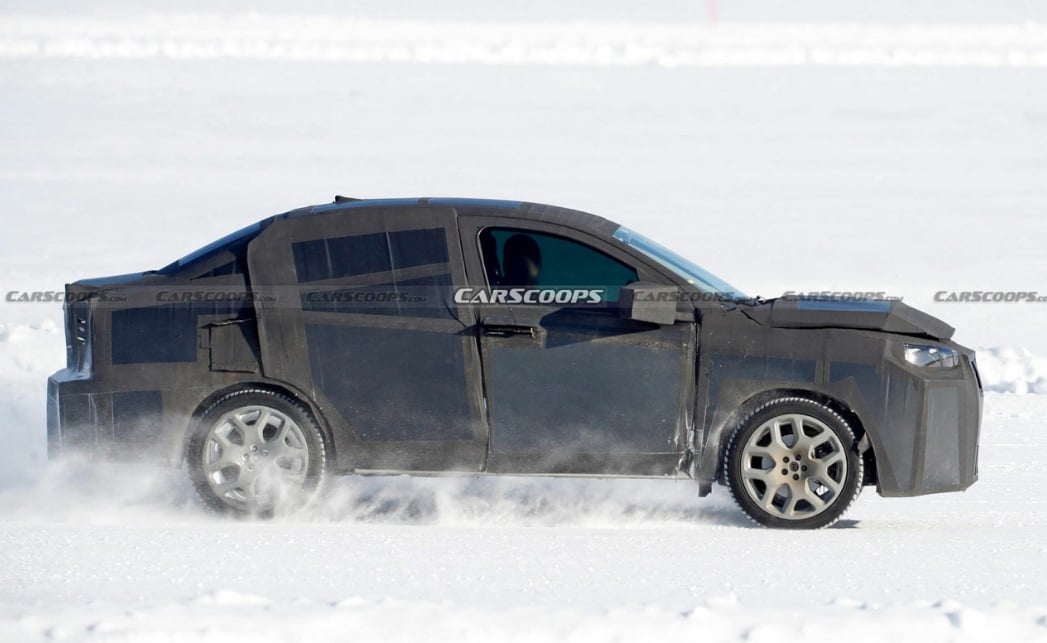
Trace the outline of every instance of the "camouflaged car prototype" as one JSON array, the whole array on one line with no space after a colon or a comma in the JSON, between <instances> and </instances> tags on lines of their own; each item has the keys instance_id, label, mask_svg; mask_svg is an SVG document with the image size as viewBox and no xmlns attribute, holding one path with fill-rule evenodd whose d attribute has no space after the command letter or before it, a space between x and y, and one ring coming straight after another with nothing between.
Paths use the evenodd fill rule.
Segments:
<instances>
[{"instance_id":1,"label":"camouflaged car prototype","mask_svg":"<svg viewBox=\"0 0 1047 643\"><path fill-rule=\"evenodd\" d=\"M868 484L887 497L964 490L976 480L981 393L973 352L951 341L953 328L900 302L749 298L698 266L636 232L591 214L533 203L445 198L361 200L338 197L333 203L294 210L253 224L156 271L74 282L66 287L67 366L48 381L48 442L51 455L80 449L115 459L150 455L185 466L203 500L214 509L262 514L310 500L328 475L347 473L436 473L688 477L705 496L716 482L725 483L744 512L762 525L795 528L823 527L836 520Z\"/></svg>"}]
</instances>

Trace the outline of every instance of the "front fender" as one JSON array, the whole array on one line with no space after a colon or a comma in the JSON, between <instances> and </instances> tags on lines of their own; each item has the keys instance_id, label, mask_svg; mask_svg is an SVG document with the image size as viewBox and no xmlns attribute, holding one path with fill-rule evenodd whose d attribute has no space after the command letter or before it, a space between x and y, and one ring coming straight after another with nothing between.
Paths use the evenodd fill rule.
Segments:
<instances>
[{"instance_id":1,"label":"front fender","mask_svg":"<svg viewBox=\"0 0 1047 643\"><path fill-rule=\"evenodd\" d=\"M699 371L700 404L697 417L703 421L693 449L699 454L696 476L702 482L718 481L725 442L750 410L776 396L801 395L822 401L855 419L859 426L853 427L867 436L876 462L878 492L885 496L908 496L967 489L977 478L977 456L982 397L971 351L951 342L937 342L957 350L962 355L961 364L953 369L926 369L907 364L902 353L906 337L872 331L833 329L782 329L743 324L730 325L714 318L703 325L703 347Z\"/></svg>"}]
</instances>

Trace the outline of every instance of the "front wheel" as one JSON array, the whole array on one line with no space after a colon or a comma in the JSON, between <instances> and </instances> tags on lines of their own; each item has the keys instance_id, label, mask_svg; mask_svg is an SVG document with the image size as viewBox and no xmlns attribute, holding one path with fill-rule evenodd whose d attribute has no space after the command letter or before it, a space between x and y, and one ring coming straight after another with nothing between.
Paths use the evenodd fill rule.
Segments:
<instances>
[{"instance_id":1,"label":"front wheel","mask_svg":"<svg viewBox=\"0 0 1047 643\"><path fill-rule=\"evenodd\" d=\"M326 467L326 456L323 437L317 424L308 410L290 397L263 390L243 390L226 395L204 411L195 426L188 445L187 460L190 475L197 492L207 506L216 511L247 515L264 516L301 507L314 495L323 479Z\"/></svg>"},{"instance_id":2,"label":"front wheel","mask_svg":"<svg viewBox=\"0 0 1047 643\"><path fill-rule=\"evenodd\" d=\"M828 407L806 398L779 398L763 405L748 416L730 439L724 458L726 478L731 493L743 511L757 523L769 527L803 529L821 528L834 523L860 494L863 481L863 459L858 452L856 436L845 420Z\"/></svg>"}]
</instances>

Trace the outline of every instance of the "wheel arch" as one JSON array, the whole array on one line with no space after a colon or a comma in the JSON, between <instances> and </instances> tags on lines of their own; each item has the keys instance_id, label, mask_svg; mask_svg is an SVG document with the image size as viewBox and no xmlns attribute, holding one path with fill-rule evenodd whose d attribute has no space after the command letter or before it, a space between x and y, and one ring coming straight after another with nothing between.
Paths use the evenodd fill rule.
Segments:
<instances>
[{"instance_id":1,"label":"wheel arch","mask_svg":"<svg viewBox=\"0 0 1047 643\"><path fill-rule=\"evenodd\" d=\"M270 380L259 379L244 381L218 389L207 395L195 408L183 430L178 466L183 466L188 455L189 441L205 412L221 399L238 392L255 391L269 393L286 397L300 404L308 411L319 428L324 441L324 447L330 461L334 463L336 456L336 444L328 420L313 400L301 390L287 383Z\"/></svg>"},{"instance_id":2,"label":"wheel arch","mask_svg":"<svg viewBox=\"0 0 1047 643\"><path fill-rule=\"evenodd\" d=\"M826 393L810 389L790 387L777 387L752 394L734 410L715 432L707 443L711 446L715 445L710 456L715 454L715 482L725 483L723 461L730 438L748 416L761 406L778 398L802 398L825 406L844 419L858 438L865 471L863 486L877 484L876 459L871 440L867 436L867 429L865 424L857 413L846 403Z\"/></svg>"}]
</instances>

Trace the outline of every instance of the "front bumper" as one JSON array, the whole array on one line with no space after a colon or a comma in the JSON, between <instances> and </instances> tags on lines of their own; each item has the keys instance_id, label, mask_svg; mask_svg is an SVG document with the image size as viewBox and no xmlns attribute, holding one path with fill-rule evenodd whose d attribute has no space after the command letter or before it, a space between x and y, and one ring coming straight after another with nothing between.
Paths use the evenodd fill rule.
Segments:
<instances>
[{"instance_id":1,"label":"front bumper","mask_svg":"<svg viewBox=\"0 0 1047 643\"><path fill-rule=\"evenodd\" d=\"M965 490L978 479L978 446L982 408L982 390L973 352L952 342L942 343L961 353L960 365L952 369L932 369L915 367L905 362L901 354L887 358L885 394L878 430L869 432L877 465L878 491L885 496L911 496Z\"/></svg>"}]
</instances>

